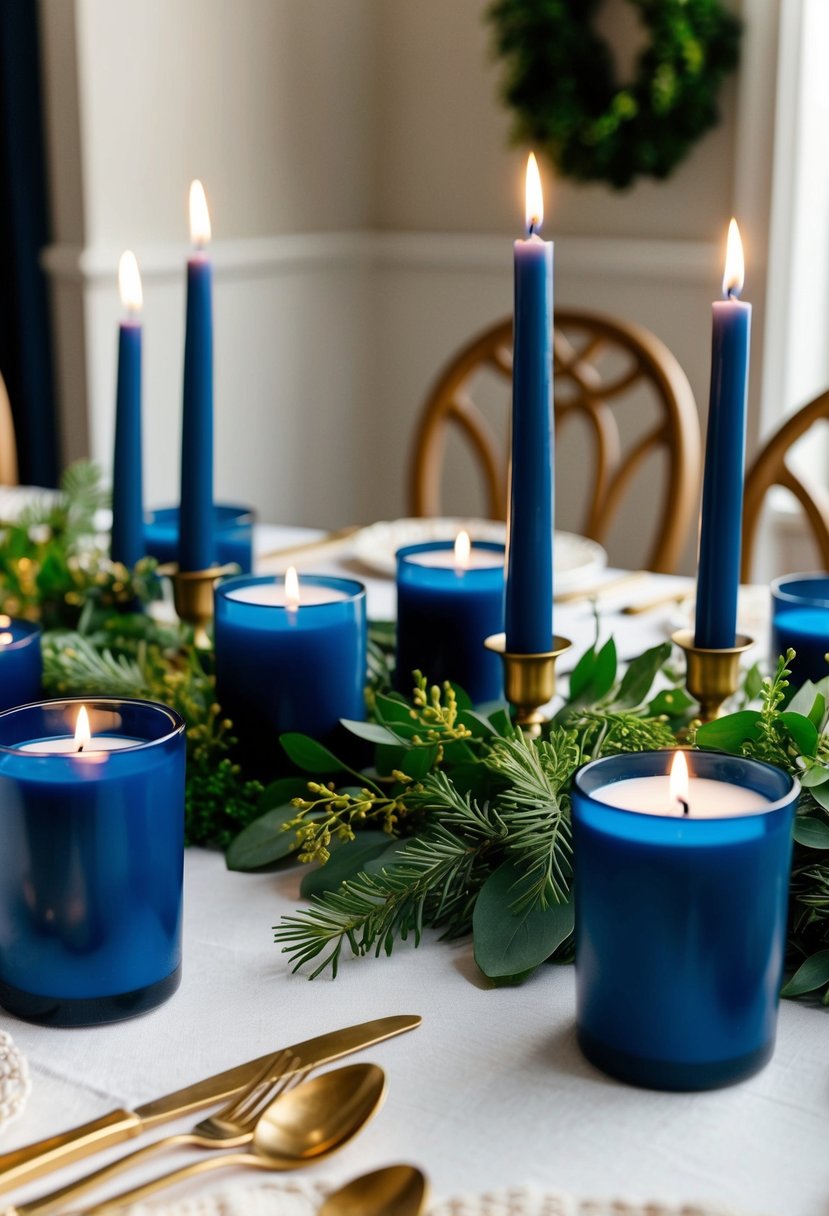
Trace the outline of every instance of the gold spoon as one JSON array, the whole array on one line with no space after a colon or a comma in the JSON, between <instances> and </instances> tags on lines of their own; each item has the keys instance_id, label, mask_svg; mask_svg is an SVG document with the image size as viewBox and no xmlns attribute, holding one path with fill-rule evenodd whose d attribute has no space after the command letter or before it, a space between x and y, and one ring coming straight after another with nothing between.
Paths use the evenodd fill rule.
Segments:
<instances>
[{"instance_id":1,"label":"gold spoon","mask_svg":"<svg viewBox=\"0 0 829 1216\"><path fill-rule=\"evenodd\" d=\"M428 1184L422 1172L415 1167L406 1165L394 1165L358 1177L329 1195L319 1210L318 1216L419 1216L424 1211L428 1195Z\"/></svg>"},{"instance_id":2,"label":"gold spoon","mask_svg":"<svg viewBox=\"0 0 829 1216\"><path fill-rule=\"evenodd\" d=\"M96 1206L85 1209L85 1216L89 1216L137 1201L175 1183L215 1169L236 1166L278 1171L289 1171L315 1162L337 1150L361 1130L379 1108L385 1096L386 1083L384 1071L374 1064L355 1064L323 1074L281 1095L263 1113L255 1129L251 1152L223 1154L197 1161L111 1197Z\"/></svg>"}]
</instances>

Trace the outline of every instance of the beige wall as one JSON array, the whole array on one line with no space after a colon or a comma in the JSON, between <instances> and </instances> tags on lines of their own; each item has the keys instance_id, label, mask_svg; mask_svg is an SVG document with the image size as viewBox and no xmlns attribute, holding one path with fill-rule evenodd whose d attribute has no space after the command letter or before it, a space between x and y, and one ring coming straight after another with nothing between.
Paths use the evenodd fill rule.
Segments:
<instances>
[{"instance_id":1,"label":"beige wall","mask_svg":"<svg viewBox=\"0 0 829 1216\"><path fill-rule=\"evenodd\" d=\"M42 0L56 245L47 259L54 278L67 458L88 450L107 467L111 445L117 303L114 274L121 248L135 247L145 277L147 501L176 499L187 184L196 175L206 184L213 220L216 258L217 488L226 497L251 500L268 519L333 525L403 513L408 449L419 406L439 366L460 341L511 307L511 242L521 229L524 152L511 148L483 0ZM738 208L751 258L746 296L755 302L752 436L757 432L778 0L754 0L746 7L745 72L724 90L724 120L667 183L641 183L625 193L554 180L545 165L548 216L544 234L556 239L557 301L620 312L656 330L684 363L704 416L708 385L710 302L719 292L721 246L728 216ZM607 0L601 18L628 56L636 39L624 0ZM583 471L563 468L559 480L562 500L575 495ZM613 559L636 562L622 542Z\"/></svg>"}]
</instances>

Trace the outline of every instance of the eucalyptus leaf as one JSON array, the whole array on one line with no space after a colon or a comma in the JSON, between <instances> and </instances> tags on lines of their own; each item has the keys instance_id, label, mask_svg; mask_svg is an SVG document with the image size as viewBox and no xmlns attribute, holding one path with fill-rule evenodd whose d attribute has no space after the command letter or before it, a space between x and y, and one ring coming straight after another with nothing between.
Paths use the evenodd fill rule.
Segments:
<instances>
[{"instance_id":1,"label":"eucalyptus leaf","mask_svg":"<svg viewBox=\"0 0 829 1216\"><path fill-rule=\"evenodd\" d=\"M818 804L826 810L829 810L829 784L822 783L817 785L808 787L811 795Z\"/></svg>"},{"instance_id":2,"label":"eucalyptus leaf","mask_svg":"<svg viewBox=\"0 0 829 1216\"><path fill-rule=\"evenodd\" d=\"M313 774L325 774L344 770L346 766L324 746L309 736L298 732L287 732L280 735L280 742L289 758L300 767Z\"/></svg>"},{"instance_id":3,"label":"eucalyptus leaf","mask_svg":"<svg viewBox=\"0 0 829 1216\"><path fill-rule=\"evenodd\" d=\"M829 823L814 816L803 815L795 817L793 833L795 841L804 846L816 849L829 849Z\"/></svg>"},{"instance_id":4,"label":"eucalyptus leaf","mask_svg":"<svg viewBox=\"0 0 829 1216\"><path fill-rule=\"evenodd\" d=\"M759 665L755 662L747 671L744 682L744 691L747 701L754 701L759 695L762 687L764 678Z\"/></svg>"},{"instance_id":5,"label":"eucalyptus leaf","mask_svg":"<svg viewBox=\"0 0 829 1216\"><path fill-rule=\"evenodd\" d=\"M797 691L790 701L788 706L789 710L811 717L811 711L814 705L818 692L816 685L808 679Z\"/></svg>"},{"instance_id":6,"label":"eucalyptus leaf","mask_svg":"<svg viewBox=\"0 0 829 1216\"><path fill-rule=\"evenodd\" d=\"M816 753L818 742L818 730L812 721L803 715L789 710L779 714L778 721L785 726L798 748L801 755L812 757Z\"/></svg>"},{"instance_id":7,"label":"eucalyptus leaf","mask_svg":"<svg viewBox=\"0 0 829 1216\"><path fill-rule=\"evenodd\" d=\"M282 808L296 797L308 797L307 781L301 777L287 777L278 779L269 784L262 792L258 806L260 813L276 808Z\"/></svg>"},{"instance_id":8,"label":"eucalyptus leaf","mask_svg":"<svg viewBox=\"0 0 829 1216\"><path fill-rule=\"evenodd\" d=\"M399 742L398 736L387 727L377 723L345 719L341 719L341 725L352 734L374 744L396 746Z\"/></svg>"},{"instance_id":9,"label":"eucalyptus leaf","mask_svg":"<svg viewBox=\"0 0 829 1216\"><path fill-rule=\"evenodd\" d=\"M829 949L824 949L808 957L795 973L781 989L781 997L796 997L816 990L829 984Z\"/></svg>"},{"instance_id":10,"label":"eucalyptus leaf","mask_svg":"<svg viewBox=\"0 0 829 1216\"><path fill-rule=\"evenodd\" d=\"M626 671L613 704L613 708L633 708L643 703L649 692L658 673L668 660L671 653L671 643L665 642L648 650L631 662Z\"/></svg>"},{"instance_id":11,"label":"eucalyptus leaf","mask_svg":"<svg viewBox=\"0 0 829 1216\"><path fill-rule=\"evenodd\" d=\"M505 862L484 883L478 895L473 915L473 943L475 960L481 971L491 979L502 982L521 982L553 953L572 932L574 924L573 903L537 905L518 914L513 911L516 893L524 878L523 872L511 862Z\"/></svg>"},{"instance_id":12,"label":"eucalyptus leaf","mask_svg":"<svg viewBox=\"0 0 829 1216\"><path fill-rule=\"evenodd\" d=\"M399 694L377 694L375 698L375 712L379 722L386 725L392 724L396 725L401 724L410 725L414 724L412 706Z\"/></svg>"},{"instance_id":13,"label":"eucalyptus leaf","mask_svg":"<svg viewBox=\"0 0 829 1216\"><path fill-rule=\"evenodd\" d=\"M734 751L743 743L757 738L757 728L761 718L760 710L742 710L699 726L695 740L700 747L726 751Z\"/></svg>"},{"instance_id":14,"label":"eucalyptus leaf","mask_svg":"<svg viewBox=\"0 0 829 1216\"><path fill-rule=\"evenodd\" d=\"M405 752L398 767L415 781L421 780L433 767L437 758L438 752L437 746L421 747L412 747Z\"/></svg>"},{"instance_id":15,"label":"eucalyptus leaf","mask_svg":"<svg viewBox=\"0 0 829 1216\"><path fill-rule=\"evenodd\" d=\"M571 672L569 682L569 694L570 700L577 700L592 680L596 664L596 651L593 645L582 655Z\"/></svg>"},{"instance_id":16,"label":"eucalyptus leaf","mask_svg":"<svg viewBox=\"0 0 829 1216\"><path fill-rule=\"evenodd\" d=\"M309 899L328 891L336 890L344 880L355 876L365 868L366 864L388 851L391 839L385 832L373 830L359 832L355 839L341 844L333 850L330 858L324 865L308 870L303 877L300 888L301 897Z\"/></svg>"},{"instance_id":17,"label":"eucalyptus leaf","mask_svg":"<svg viewBox=\"0 0 829 1216\"><path fill-rule=\"evenodd\" d=\"M474 738L496 737L498 732L488 717L476 710L465 710L459 716L459 722L468 728Z\"/></svg>"},{"instance_id":18,"label":"eucalyptus leaf","mask_svg":"<svg viewBox=\"0 0 829 1216\"><path fill-rule=\"evenodd\" d=\"M826 700L823 694L817 693L812 708L807 715L819 732L825 717L826 709Z\"/></svg>"},{"instance_id":19,"label":"eucalyptus leaf","mask_svg":"<svg viewBox=\"0 0 829 1216\"><path fill-rule=\"evenodd\" d=\"M226 854L226 865L229 870L246 872L258 870L286 857L296 850L296 833L285 829L284 825L297 815L297 809L291 805L271 809L248 825L232 842Z\"/></svg>"},{"instance_id":20,"label":"eucalyptus leaf","mask_svg":"<svg viewBox=\"0 0 829 1216\"><path fill-rule=\"evenodd\" d=\"M670 718L678 716L694 703L693 699L683 688L673 688L660 691L647 706L648 715L659 716L664 715Z\"/></svg>"},{"instance_id":21,"label":"eucalyptus leaf","mask_svg":"<svg viewBox=\"0 0 829 1216\"><path fill-rule=\"evenodd\" d=\"M800 778L801 784L804 788L813 788L829 781L829 768L820 765L816 765L801 774Z\"/></svg>"}]
</instances>

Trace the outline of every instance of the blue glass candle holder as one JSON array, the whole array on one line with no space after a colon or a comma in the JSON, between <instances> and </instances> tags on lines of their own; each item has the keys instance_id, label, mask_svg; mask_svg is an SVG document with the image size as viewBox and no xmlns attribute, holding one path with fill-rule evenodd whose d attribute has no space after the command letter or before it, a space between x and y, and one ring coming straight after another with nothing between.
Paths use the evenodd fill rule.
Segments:
<instances>
[{"instance_id":1,"label":"blue glass candle holder","mask_svg":"<svg viewBox=\"0 0 829 1216\"><path fill-rule=\"evenodd\" d=\"M791 647L797 652L791 666L791 684L798 686L809 680L816 682L829 675L829 662L826 657L829 652L829 573L795 574L776 579L771 584L771 658L773 663Z\"/></svg>"},{"instance_id":2,"label":"blue glass candle holder","mask_svg":"<svg viewBox=\"0 0 829 1216\"><path fill-rule=\"evenodd\" d=\"M155 1007L174 993L180 981L185 767L185 723L168 707L147 702L97 698L39 702L0 713L0 974L0 1002L10 1013L30 1021L57 1026L94 1025L121 1020ZM73 734L82 705L87 709L93 735L81 752Z\"/></svg>"},{"instance_id":3,"label":"blue glass candle holder","mask_svg":"<svg viewBox=\"0 0 829 1216\"><path fill-rule=\"evenodd\" d=\"M41 637L42 631L40 624L16 619L0 614L0 711L36 700L41 696L42 672Z\"/></svg>"},{"instance_id":4,"label":"blue glass candle holder","mask_svg":"<svg viewBox=\"0 0 829 1216\"><path fill-rule=\"evenodd\" d=\"M723 810L734 786L747 806L759 808L717 818L719 793L707 817L693 817L694 779L689 796L690 815L668 814L667 777L673 752L627 753L594 761L575 772L572 793L576 930L577 1034L584 1055L606 1073L630 1083L655 1089L685 1091L713 1088L739 1081L759 1070L773 1053L779 987L783 971L793 820L800 784L781 769L752 760L710 752L687 752L692 776L723 784ZM616 782L659 777L666 783L666 813L649 813L610 805L602 799Z\"/></svg>"},{"instance_id":5,"label":"blue glass candle holder","mask_svg":"<svg viewBox=\"0 0 829 1216\"><path fill-rule=\"evenodd\" d=\"M362 719L365 715L364 691L367 666L366 588L355 580L303 573L300 580L300 602L297 608L286 607L283 576L234 576L216 585L214 621L217 697L239 743L239 754L251 770L265 775L280 764L279 734L295 730L323 739L331 735L341 719Z\"/></svg>"},{"instance_id":6,"label":"blue glass candle holder","mask_svg":"<svg viewBox=\"0 0 829 1216\"><path fill-rule=\"evenodd\" d=\"M503 667L500 656L483 647L486 638L504 631L504 546L493 542L473 542L470 561L489 562L479 566L457 567L452 560L454 548L453 542L437 541L405 547L397 552L397 649L395 681L398 692L411 693L413 670L420 670L431 684L448 680L462 687L475 704L503 700ZM427 564L433 555L446 559L442 565Z\"/></svg>"},{"instance_id":7,"label":"blue glass candle holder","mask_svg":"<svg viewBox=\"0 0 829 1216\"><path fill-rule=\"evenodd\" d=\"M234 563L239 566L241 573L250 573L253 565L253 529L255 514L251 507L232 504L214 504L214 532L216 544L216 561L219 565ZM144 539L147 554L156 558L160 564L177 563L179 559L179 507L168 507L145 513Z\"/></svg>"}]
</instances>

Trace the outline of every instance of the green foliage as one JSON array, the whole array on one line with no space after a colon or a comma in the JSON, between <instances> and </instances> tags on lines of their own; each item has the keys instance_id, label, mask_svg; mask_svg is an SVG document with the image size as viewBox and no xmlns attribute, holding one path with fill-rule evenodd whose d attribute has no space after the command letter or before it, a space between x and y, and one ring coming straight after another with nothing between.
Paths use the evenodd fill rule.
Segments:
<instances>
[{"instance_id":1,"label":"green foliage","mask_svg":"<svg viewBox=\"0 0 829 1216\"><path fill-rule=\"evenodd\" d=\"M639 176L666 178L705 131L715 125L719 117L716 98L723 80L737 65L740 24L718 0L630 0L647 35L632 82L618 82L613 52L594 26L601 0L494 0L487 14L495 30L495 49L506 65L503 96L515 115L513 133L517 142L546 150L561 174L585 181L606 181L616 188L627 187Z\"/></svg>"},{"instance_id":2,"label":"green foliage","mask_svg":"<svg viewBox=\"0 0 829 1216\"><path fill-rule=\"evenodd\" d=\"M95 533L95 514L107 504L108 496L102 488L99 470L93 465L82 461L70 467L64 475L59 495L44 494L41 500L25 509L17 520L0 522L0 603L5 614L42 621L45 628L75 628L83 612L111 610L154 598L158 594L154 559L145 559L132 571L108 558L107 540Z\"/></svg>"},{"instance_id":3,"label":"green foliage","mask_svg":"<svg viewBox=\"0 0 829 1216\"><path fill-rule=\"evenodd\" d=\"M280 823L302 859L335 866L339 885L318 878L306 887L312 905L276 926L276 937L297 967L313 963L312 978L329 969L335 975L346 945L354 954L391 953L396 940L412 937L417 945L426 926L451 937L472 931L476 961L495 984L520 982L550 956L568 957L572 949L570 779L575 768L586 759L628 746L662 746L675 740L665 720L651 714L647 700L671 650L665 646L646 653L618 680L615 647L607 645L583 655L571 680L570 700L542 737L531 741L515 730L502 709L486 715L468 708L458 689L430 688L418 677L412 700L380 693L374 700L375 722L349 724L354 733L375 743L375 766L366 774L354 774L359 786L309 781L307 798L295 799L296 817ZM376 855L366 862L356 845L356 830L364 824L401 838L387 850L375 834ZM324 761L310 741L291 735L286 744L294 761L304 756L317 774ZM261 865L271 846L266 832L248 862ZM330 774L347 768L329 755L325 759Z\"/></svg>"},{"instance_id":4,"label":"green foliage","mask_svg":"<svg viewBox=\"0 0 829 1216\"><path fill-rule=\"evenodd\" d=\"M785 986L782 995L795 997L822 989L824 1003L829 1003L829 782L829 677L816 685L807 681L789 701L789 665L795 654L791 650L779 659L774 675L763 680L759 689L760 709L745 709L698 728L695 733L695 744L761 759L784 769L801 780L802 789L794 831L794 850L790 891L789 966L797 972Z\"/></svg>"}]
</instances>

